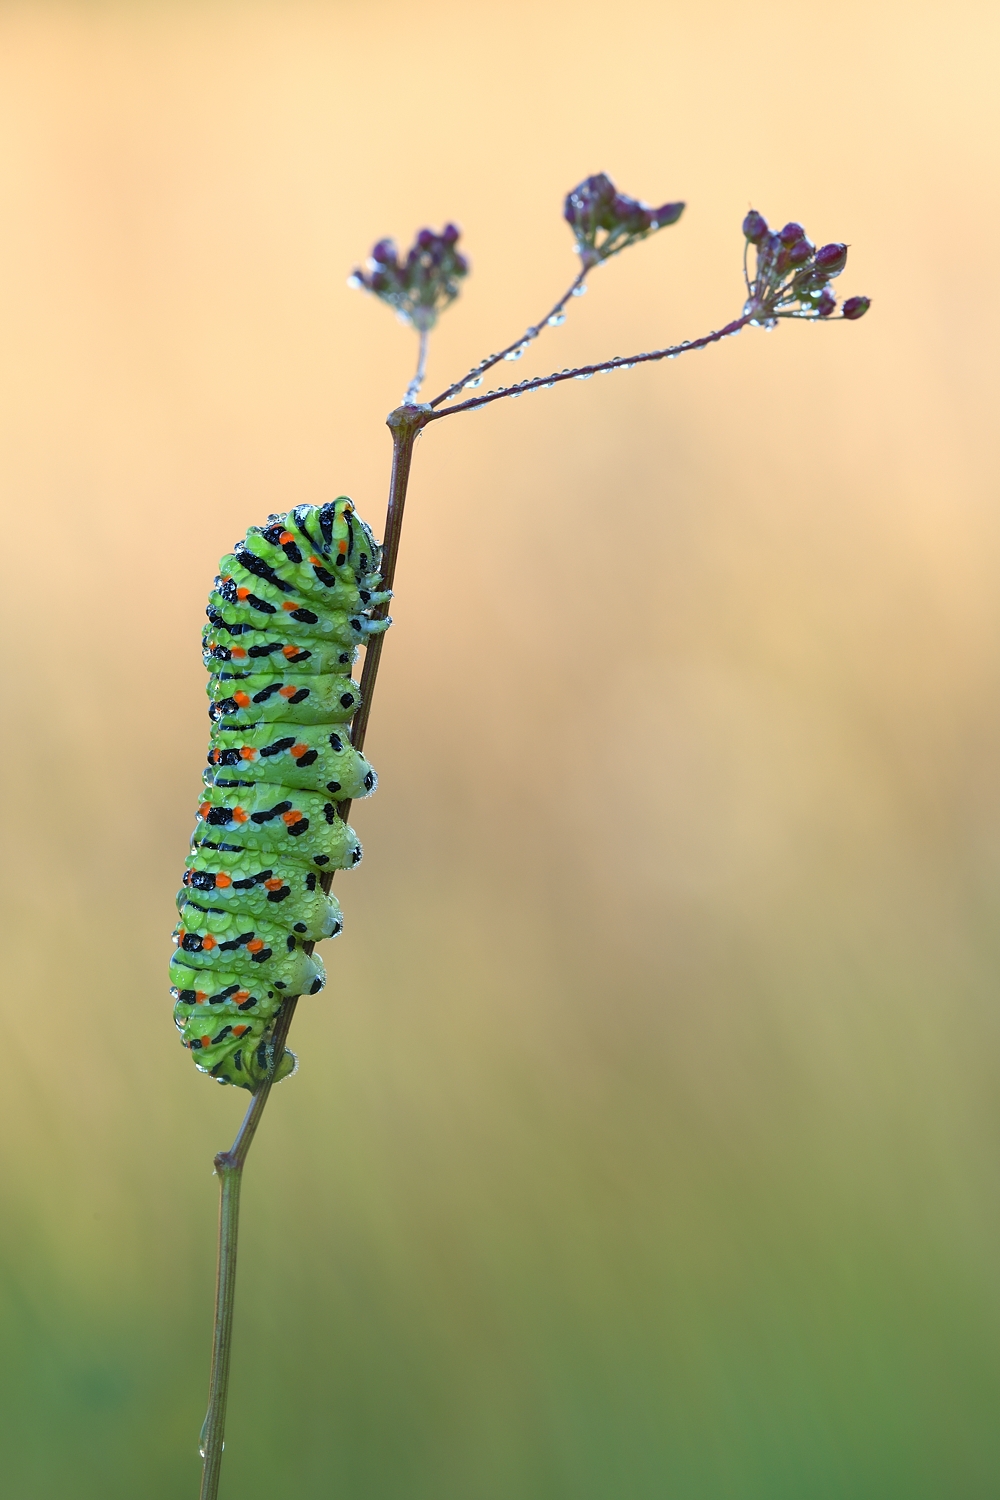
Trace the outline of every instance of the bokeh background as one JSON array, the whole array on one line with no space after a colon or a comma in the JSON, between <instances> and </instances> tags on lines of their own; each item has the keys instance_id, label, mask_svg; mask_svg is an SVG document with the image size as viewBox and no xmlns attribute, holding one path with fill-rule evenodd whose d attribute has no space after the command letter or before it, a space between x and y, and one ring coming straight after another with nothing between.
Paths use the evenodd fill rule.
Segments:
<instances>
[{"instance_id":1,"label":"bokeh background","mask_svg":"<svg viewBox=\"0 0 1000 1500\"><path fill-rule=\"evenodd\" d=\"M1000 1491L1000 1018L1000 517L997 476L998 12L983 2L801 5L573 0L0 4L0 335L5 795L0 1424L4 1492L14 1500L170 1500L196 1494L213 1288L216 1193L210 1159L232 1137L246 1099L199 1076L175 1041L165 984L172 909L208 734L198 633L216 558L267 512L348 492L380 529L391 447L382 420L410 376L413 336L344 280L376 238L458 219L475 270L431 351L434 390L537 318L573 274L561 195L595 169L646 199L687 198L683 221L602 270L517 375L696 336L740 311L740 221L748 206L853 246L842 288L875 299L863 324L754 333L674 363L565 387L430 429L418 448L395 605L369 742L381 789L355 816L368 855L340 891L348 916L325 996L303 1003L293 1031L301 1073L275 1094L247 1173L225 1496L415 1500L984 1500Z\"/></svg>"}]
</instances>

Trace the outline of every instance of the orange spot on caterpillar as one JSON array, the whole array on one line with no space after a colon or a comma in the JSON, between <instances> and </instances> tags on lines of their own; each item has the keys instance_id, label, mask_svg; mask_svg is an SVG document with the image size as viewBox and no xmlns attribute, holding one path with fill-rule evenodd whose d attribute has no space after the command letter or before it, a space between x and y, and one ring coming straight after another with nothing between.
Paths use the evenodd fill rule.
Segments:
<instances>
[{"instance_id":1,"label":"orange spot on caterpillar","mask_svg":"<svg viewBox=\"0 0 1000 1500\"><path fill-rule=\"evenodd\" d=\"M242 658L246 657L247 653L246 649L241 647L231 647L231 658Z\"/></svg>"},{"instance_id":2,"label":"orange spot on caterpillar","mask_svg":"<svg viewBox=\"0 0 1000 1500\"><path fill-rule=\"evenodd\" d=\"M215 879L215 884L216 888L225 889L232 885L232 878L227 874L221 872L216 874Z\"/></svg>"},{"instance_id":3,"label":"orange spot on caterpillar","mask_svg":"<svg viewBox=\"0 0 1000 1500\"><path fill-rule=\"evenodd\" d=\"M279 695L290 699L298 690L294 684L289 684L279 688Z\"/></svg>"},{"instance_id":4,"label":"orange spot on caterpillar","mask_svg":"<svg viewBox=\"0 0 1000 1500\"><path fill-rule=\"evenodd\" d=\"M245 760L250 760L254 759L258 752L252 747L244 746L240 748L240 756Z\"/></svg>"},{"instance_id":5,"label":"orange spot on caterpillar","mask_svg":"<svg viewBox=\"0 0 1000 1500\"><path fill-rule=\"evenodd\" d=\"M199 817L206 818L211 808L211 803L206 801L199 806L198 811Z\"/></svg>"},{"instance_id":6,"label":"orange spot on caterpillar","mask_svg":"<svg viewBox=\"0 0 1000 1500\"><path fill-rule=\"evenodd\" d=\"M211 752L210 758L211 764L218 764L220 757L220 751L216 749Z\"/></svg>"},{"instance_id":7,"label":"orange spot on caterpillar","mask_svg":"<svg viewBox=\"0 0 1000 1500\"><path fill-rule=\"evenodd\" d=\"M301 820L302 815L299 810L293 809L282 814L282 820L289 825L293 824Z\"/></svg>"},{"instance_id":8,"label":"orange spot on caterpillar","mask_svg":"<svg viewBox=\"0 0 1000 1500\"><path fill-rule=\"evenodd\" d=\"M179 926L175 935L174 941L179 945L183 940L186 934L186 930L181 926Z\"/></svg>"},{"instance_id":9,"label":"orange spot on caterpillar","mask_svg":"<svg viewBox=\"0 0 1000 1500\"><path fill-rule=\"evenodd\" d=\"M250 992L245 989L237 991L233 998L237 1003L241 1003L249 998Z\"/></svg>"},{"instance_id":10,"label":"orange spot on caterpillar","mask_svg":"<svg viewBox=\"0 0 1000 1500\"><path fill-rule=\"evenodd\" d=\"M299 647L293 644L282 646L282 653L286 658L290 658L298 654L300 649Z\"/></svg>"},{"instance_id":11,"label":"orange spot on caterpillar","mask_svg":"<svg viewBox=\"0 0 1000 1500\"><path fill-rule=\"evenodd\" d=\"M294 758L298 758L307 752L309 746L303 743L299 743L292 746L290 752Z\"/></svg>"},{"instance_id":12,"label":"orange spot on caterpillar","mask_svg":"<svg viewBox=\"0 0 1000 1500\"><path fill-rule=\"evenodd\" d=\"M297 602L289 601L283 601L282 608L286 611L291 612L296 610L301 607Z\"/></svg>"},{"instance_id":13,"label":"orange spot on caterpillar","mask_svg":"<svg viewBox=\"0 0 1000 1500\"><path fill-rule=\"evenodd\" d=\"M322 566L322 562L320 558L313 554L311 554L308 559L310 563L316 566Z\"/></svg>"},{"instance_id":14,"label":"orange spot on caterpillar","mask_svg":"<svg viewBox=\"0 0 1000 1500\"><path fill-rule=\"evenodd\" d=\"M232 817L234 822L241 823L247 821L249 815L240 807L238 806L233 809Z\"/></svg>"},{"instance_id":15,"label":"orange spot on caterpillar","mask_svg":"<svg viewBox=\"0 0 1000 1500\"><path fill-rule=\"evenodd\" d=\"M205 1035L200 1040L200 1044L202 1048L208 1048L211 1044L211 1040L210 1036Z\"/></svg>"},{"instance_id":16,"label":"orange spot on caterpillar","mask_svg":"<svg viewBox=\"0 0 1000 1500\"><path fill-rule=\"evenodd\" d=\"M286 530L279 535L279 542L282 546L295 540L295 539L292 533Z\"/></svg>"},{"instance_id":17,"label":"orange spot on caterpillar","mask_svg":"<svg viewBox=\"0 0 1000 1500\"><path fill-rule=\"evenodd\" d=\"M348 544L345 538L338 542L338 551L342 554L346 554L348 550Z\"/></svg>"},{"instance_id":18,"label":"orange spot on caterpillar","mask_svg":"<svg viewBox=\"0 0 1000 1500\"><path fill-rule=\"evenodd\" d=\"M237 595L238 599L243 600L249 596L250 590L244 587L237 587Z\"/></svg>"},{"instance_id":19,"label":"orange spot on caterpillar","mask_svg":"<svg viewBox=\"0 0 1000 1500\"><path fill-rule=\"evenodd\" d=\"M242 708L248 707L250 703L250 698L245 692L237 691L234 695L234 699L238 706Z\"/></svg>"},{"instance_id":20,"label":"orange spot on caterpillar","mask_svg":"<svg viewBox=\"0 0 1000 1500\"><path fill-rule=\"evenodd\" d=\"M247 1031L249 1030L249 1026L242 1024L233 1027L233 1035L238 1037L243 1035Z\"/></svg>"},{"instance_id":21,"label":"orange spot on caterpillar","mask_svg":"<svg viewBox=\"0 0 1000 1500\"><path fill-rule=\"evenodd\" d=\"M263 940L254 938L246 944L249 952L254 953L259 952L264 946Z\"/></svg>"},{"instance_id":22,"label":"orange spot on caterpillar","mask_svg":"<svg viewBox=\"0 0 1000 1500\"><path fill-rule=\"evenodd\" d=\"M264 885L267 890L277 890L282 888L284 882L280 879L274 878L264 880Z\"/></svg>"},{"instance_id":23,"label":"orange spot on caterpillar","mask_svg":"<svg viewBox=\"0 0 1000 1500\"><path fill-rule=\"evenodd\" d=\"M202 948L206 951L210 951L217 946L216 939L209 934L206 934L202 940Z\"/></svg>"},{"instance_id":24,"label":"orange spot on caterpillar","mask_svg":"<svg viewBox=\"0 0 1000 1500\"><path fill-rule=\"evenodd\" d=\"M208 998L207 992L196 991L195 997L196 1003L201 1004L206 1002Z\"/></svg>"}]
</instances>

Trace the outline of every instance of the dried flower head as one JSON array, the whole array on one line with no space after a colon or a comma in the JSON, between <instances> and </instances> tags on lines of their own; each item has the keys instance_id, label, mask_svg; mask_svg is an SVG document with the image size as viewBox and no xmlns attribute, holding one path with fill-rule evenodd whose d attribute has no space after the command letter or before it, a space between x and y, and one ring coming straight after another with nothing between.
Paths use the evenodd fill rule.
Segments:
<instances>
[{"instance_id":1,"label":"dried flower head","mask_svg":"<svg viewBox=\"0 0 1000 1500\"><path fill-rule=\"evenodd\" d=\"M661 228L677 222L685 206L684 202L672 202L653 207L618 191L605 173L589 176L566 195L563 215L574 231L577 249L585 268L598 263Z\"/></svg>"},{"instance_id":2,"label":"dried flower head","mask_svg":"<svg viewBox=\"0 0 1000 1500\"><path fill-rule=\"evenodd\" d=\"M753 280L747 276L748 298L743 312L756 324L772 328L777 318L829 319L835 311L837 299L828 283L845 268L848 252L847 244L831 242L817 249L799 222L791 221L778 231L770 231L764 216L752 209L743 220L743 231L748 247L752 244L756 251L756 268ZM863 316L870 305L870 298L855 296L843 304L841 317L853 322Z\"/></svg>"},{"instance_id":3,"label":"dried flower head","mask_svg":"<svg viewBox=\"0 0 1000 1500\"><path fill-rule=\"evenodd\" d=\"M349 286L365 289L394 308L400 318L422 333L431 330L440 314L458 295L460 282L469 272L468 260L456 249L461 230L449 222L439 234L427 228L420 230L405 257L401 258L392 239L382 239L373 247L365 271L357 267L348 279Z\"/></svg>"}]
</instances>

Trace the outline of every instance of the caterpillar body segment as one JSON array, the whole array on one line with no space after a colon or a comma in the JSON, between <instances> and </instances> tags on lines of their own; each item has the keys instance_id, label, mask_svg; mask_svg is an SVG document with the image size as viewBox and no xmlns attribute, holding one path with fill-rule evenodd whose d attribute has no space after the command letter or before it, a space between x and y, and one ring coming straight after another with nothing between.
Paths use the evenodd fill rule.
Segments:
<instances>
[{"instance_id":1,"label":"caterpillar body segment","mask_svg":"<svg viewBox=\"0 0 1000 1500\"><path fill-rule=\"evenodd\" d=\"M274 671L238 678L211 676L206 690L211 700L210 717L224 729L278 721L341 724L349 723L361 701L360 688L349 677L330 674L299 674L292 668L285 672Z\"/></svg>"},{"instance_id":2,"label":"caterpillar body segment","mask_svg":"<svg viewBox=\"0 0 1000 1500\"><path fill-rule=\"evenodd\" d=\"M341 932L340 903L323 888L334 870L352 868L361 858L361 845L337 805L371 794L377 782L372 765L350 744L349 725L362 699L351 675L360 647L391 624L371 614L391 598L380 586L381 549L345 496L325 506L300 506L250 531L222 561L209 601L202 641L212 724L204 788L177 904L179 916L170 968L175 1022L198 1067L222 1082L254 1089L274 1063L271 1036L283 997L319 992L326 980L323 965L311 952L313 943ZM286 1077L296 1064L286 1052L277 1076Z\"/></svg>"},{"instance_id":3,"label":"caterpillar body segment","mask_svg":"<svg viewBox=\"0 0 1000 1500\"><path fill-rule=\"evenodd\" d=\"M300 863L286 860L267 863L257 851L228 852L198 848L189 857L177 903L181 917L188 902L199 908L240 911L247 919L281 920L303 941L316 941L338 934L343 923L339 900L322 889L317 872Z\"/></svg>"},{"instance_id":4,"label":"caterpillar body segment","mask_svg":"<svg viewBox=\"0 0 1000 1500\"><path fill-rule=\"evenodd\" d=\"M375 790L377 778L369 762L352 747L343 728L332 728L329 724L295 726L295 734L284 725L268 722L249 729L216 730L209 751L206 784L222 786L230 779L246 776L259 783L272 783L324 793L333 801L361 799Z\"/></svg>"}]
</instances>

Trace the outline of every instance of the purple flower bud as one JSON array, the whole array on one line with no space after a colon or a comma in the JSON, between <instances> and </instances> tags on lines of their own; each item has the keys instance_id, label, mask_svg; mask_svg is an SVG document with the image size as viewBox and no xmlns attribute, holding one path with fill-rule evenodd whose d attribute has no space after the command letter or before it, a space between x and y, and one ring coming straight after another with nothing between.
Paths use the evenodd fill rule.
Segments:
<instances>
[{"instance_id":1,"label":"purple flower bud","mask_svg":"<svg viewBox=\"0 0 1000 1500\"><path fill-rule=\"evenodd\" d=\"M820 294L817 305L817 309L819 316L825 318L830 316L836 308L836 298L833 292L826 286Z\"/></svg>"},{"instance_id":2,"label":"purple flower bud","mask_svg":"<svg viewBox=\"0 0 1000 1500\"><path fill-rule=\"evenodd\" d=\"M666 203L652 210L652 217L660 228L675 224L682 214L686 204L682 201Z\"/></svg>"},{"instance_id":3,"label":"purple flower bud","mask_svg":"<svg viewBox=\"0 0 1000 1500\"><path fill-rule=\"evenodd\" d=\"M842 314L843 318L854 321L865 315L871 304L870 298L863 296L855 296L848 299L843 305Z\"/></svg>"},{"instance_id":4,"label":"purple flower bud","mask_svg":"<svg viewBox=\"0 0 1000 1500\"><path fill-rule=\"evenodd\" d=\"M780 277L788 270L790 263L790 252L788 248L781 248L774 261L774 270Z\"/></svg>"},{"instance_id":5,"label":"purple flower bud","mask_svg":"<svg viewBox=\"0 0 1000 1500\"><path fill-rule=\"evenodd\" d=\"M821 247L816 254L815 265L827 276L836 276L843 270L846 264L848 248L844 243L832 242Z\"/></svg>"},{"instance_id":6,"label":"purple flower bud","mask_svg":"<svg viewBox=\"0 0 1000 1500\"><path fill-rule=\"evenodd\" d=\"M432 248L436 242L437 236L429 229L425 229L420 230L416 238L416 244L420 250L428 250Z\"/></svg>"},{"instance_id":7,"label":"purple flower bud","mask_svg":"<svg viewBox=\"0 0 1000 1500\"><path fill-rule=\"evenodd\" d=\"M457 252L454 256L454 266L456 275L464 275L468 272L469 264L465 256Z\"/></svg>"},{"instance_id":8,"label":"purple flower bud","mask_svg":"<svg viewBox=\"0 0 1000 1500\"><path fill-rule=\"evenodd\" d=\"M798 223L794 221L789 221L779 233L779 238L784 245L789 247L797 241L806 237L806 233L803 227Z\"/></svg>"},{"instance_id":9,"label":"purple flower bud","mask_svg":"<svg viewBox=\"0 0 1000 1500\"><path fill-rule=\"evenodd\" d=\"M790 264L797 267L805 264L810 258L813 248L811 242L805 238L801 238L792 245L788 252Z\"/></svg>"},{"instance_id":10,"label":"purple flower bud","mask_svg":"<svg viewBox=\"0 0 1000 1500\"><path fill-rule=\"evenodd\" d=\"M380 270L373 273L371 276L368 284L371 290L376 293L381 293L389 289L389 278L385 272Z\"/></svg>"},{"instance_id":11,"label":"purple flower bud","mask_svg":"<svg viewBox=\"0 0 1000 1500\"><path fill-rule=\"evenodd\" d=\"M378 264L386 266L395 266L397 259L397 251L393 239L386 238L376 243L371 252L371 259Z\"/></svg>"},{"instance_id":12,"label":"purple flower bud","mask_svg":"<svg viewBox=\"0 0 1000 1500\"><path fill-rule=\"evenodd\" d=\"M449 245L454 245L460 237L460 229L453 223L449 222L444 228L441 236L445 243Z\"/></svg>"},{"instance_id":13,"label":"purple flower bud","mask_svg":"<svg viewBox=\"0 0 1000 1500\"><path fill-rule=\"evenodd\" d=\"M765 218L755 210L751 209L744 219L742 228L744 235L749 242L758 246L768 232L768 226Z\"/></svg>"}]
</instances>

